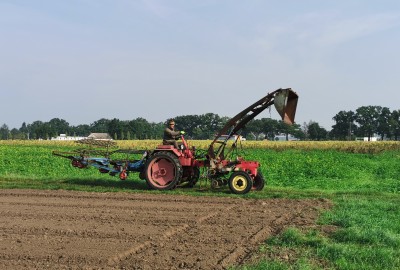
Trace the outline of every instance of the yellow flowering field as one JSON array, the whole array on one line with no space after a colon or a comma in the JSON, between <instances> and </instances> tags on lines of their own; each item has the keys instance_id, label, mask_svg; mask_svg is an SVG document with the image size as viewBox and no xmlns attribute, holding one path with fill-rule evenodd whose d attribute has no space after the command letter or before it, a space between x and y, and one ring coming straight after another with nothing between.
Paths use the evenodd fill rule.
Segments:
<instances>
[{"instance_id":1,"label":"yellow flowering field","mask_svg":"<svg viewBox=\"0 0 400 270\"><path fill-rule=\"evenodd\" d=\"M280 151L291 149L306 150L335 150L356 153L377 153L390 150L400 150L400 141L381 141L375 142L353 141L294 141L286 142L264 141L241 141L238 146L247 149L270 149ZM41 146L56 147L80 147L85 146L72 141L28 140L5 140L0 141L0 145ZM155 148L162 143L160 140L117 140L116 143L118 148L129 149L146 149L150 150ZM190 146L206 150L212 141L210 140L189 140L188 142Z\"/></svg>"}]
</instances>

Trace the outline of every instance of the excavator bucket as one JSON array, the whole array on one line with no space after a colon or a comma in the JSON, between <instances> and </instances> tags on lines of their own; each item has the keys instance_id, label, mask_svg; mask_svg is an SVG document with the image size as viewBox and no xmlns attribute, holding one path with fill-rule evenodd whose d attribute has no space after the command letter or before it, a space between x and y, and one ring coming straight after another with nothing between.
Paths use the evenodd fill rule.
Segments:
<instances>
[{"instance_id":1,"label":"excavator bucket","mask_svg":"<svg viewBox=\"0 0 400 270\"><path fill-rule=\"evenodd\" d=\"M298 96L296 92L289 88L285 89L280 89L276 94L274 98L274 105L276 109L280 115L283 121L288 124L293 124L294 122L298 99Z\"/></svg>"}]
</instances>

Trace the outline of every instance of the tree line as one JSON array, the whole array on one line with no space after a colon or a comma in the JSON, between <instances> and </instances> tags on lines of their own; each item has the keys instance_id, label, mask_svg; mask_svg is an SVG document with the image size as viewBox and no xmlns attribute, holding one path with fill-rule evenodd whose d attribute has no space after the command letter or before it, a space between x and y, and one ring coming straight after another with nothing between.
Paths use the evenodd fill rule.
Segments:
<instances>
[{"instance_id":1,"label":"tree line","mask_svg":"<svg viewBox=\"0 0 400 270\"><path fill-rule=\"evenodd\" d=\"M387 107L373 106L363 106L354 111L341 111L332 118L335 122L330 131L328 131L313 120L308 123L288 125L283 122L269 118L254 119L247 124L240 135L250 140L262 140L266 139L273 140L274 136L280 134L290 134L301 140L353 140L357 137L366 137L370 138L376 134L385 139L396 140L400 139L400 110L390 111ZM87 136L91 133L108 133L116 140L147 139L162 139L165 122L154 123L140 117L132 120L107 119L103 118L92 123L73 126L63 119L54 118L47 122L35 121L30 124L23 123L19 129L15 128L10 130L5 123L0 128L0 140L17 139L21 140L30 139L50 139L61 134L66 134L70 136ZM185 131L188 138L201 140L212 139L230 118L211 113L200 115L190 115L178 116L174 118L177 124L177 129Z\"/></svg>"}]
</instances>

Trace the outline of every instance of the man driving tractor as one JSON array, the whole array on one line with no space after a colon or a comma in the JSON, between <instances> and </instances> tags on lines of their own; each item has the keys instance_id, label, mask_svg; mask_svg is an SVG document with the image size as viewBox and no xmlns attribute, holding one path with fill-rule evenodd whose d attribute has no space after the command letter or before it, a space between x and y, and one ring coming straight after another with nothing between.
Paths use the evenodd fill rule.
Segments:
<instances>
[{"instance_id":1,"label":"man driving tractor","mask_svg":"<svg viewBox=\"0 0 400 270\"><path fill-rule=\"evenodd\" d=\"M167 127L164 129L163 142L164 145L174 145L175 148L178 148L178 145L177 140L181 137L179 136L185 134L185 132L183 131L175 131L175 123L174 119L169 119L167 122Z\"/></svg>"}]
</instances>

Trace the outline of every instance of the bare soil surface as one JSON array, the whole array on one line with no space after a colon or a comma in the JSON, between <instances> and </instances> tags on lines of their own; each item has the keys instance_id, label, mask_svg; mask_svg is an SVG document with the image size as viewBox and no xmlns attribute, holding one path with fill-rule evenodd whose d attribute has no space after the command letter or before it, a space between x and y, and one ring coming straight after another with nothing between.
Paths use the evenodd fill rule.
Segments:
<instances>
[{"instance_id":1,"label":"bare soil surface","mask_svg":"<svg viewBox=\"0 0 400 270\"><path fill-rule=\"evenodd\" d=\"M237 198L181 196L168 194L96 193L69 191L13 190L0 190L0 269L225 269L230 266L243 264L251 260L257 249L267 238L277 234L287 227L313 227L320 211L331 206L328 200L251 199Z\"/></svg>"}]
</instances>

